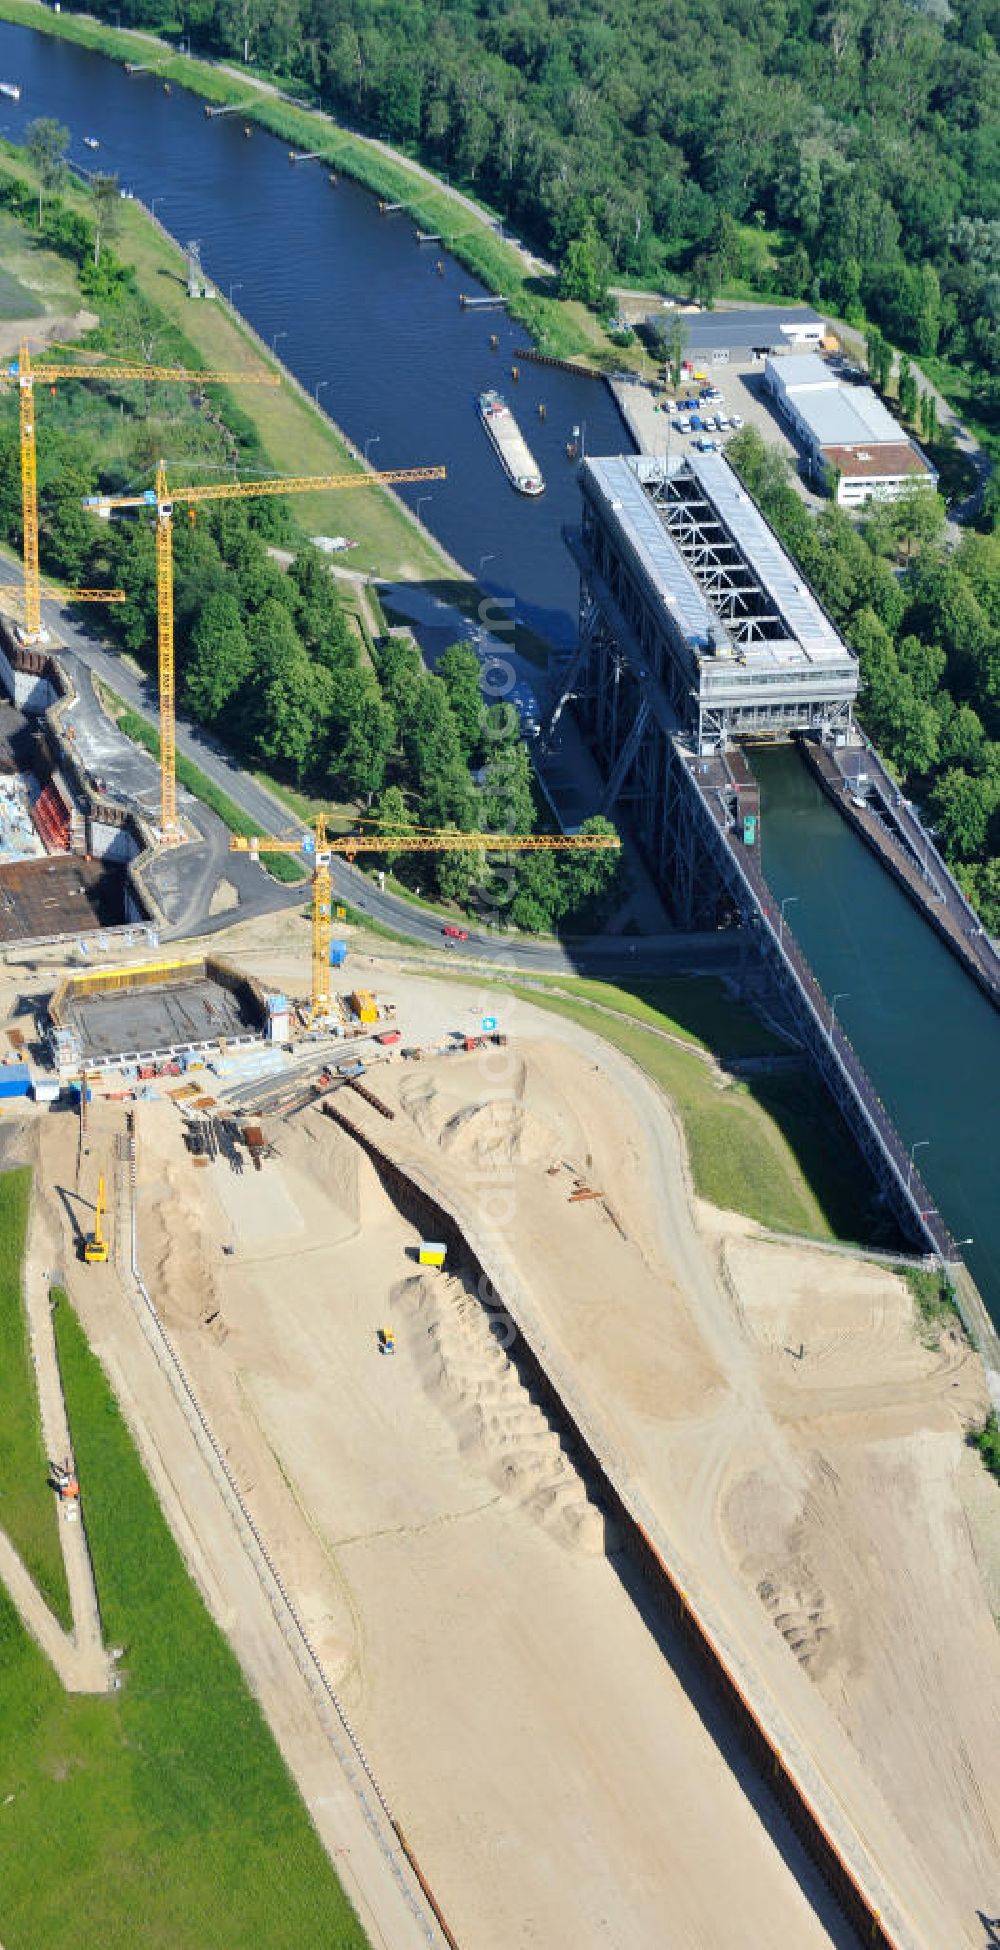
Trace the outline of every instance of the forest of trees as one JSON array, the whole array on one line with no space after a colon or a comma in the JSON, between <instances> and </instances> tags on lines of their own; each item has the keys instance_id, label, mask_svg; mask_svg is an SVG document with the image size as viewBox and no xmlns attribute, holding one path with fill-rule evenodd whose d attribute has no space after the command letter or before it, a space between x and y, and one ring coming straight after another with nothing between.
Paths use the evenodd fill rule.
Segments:
<instances>
[{"instance_id":1,"label":"forest of trees","mask_svg":"<svg viewBox=\"0 0 1000 1950\"><path fill-rule=\"evenodd\" d=\"M906 524L907 507L875 506L861 533L842 510L832 504L813 517L789 479L787 460L747 428L728 444L727 454L859 658L862 686L857 713L872 739L936 828L939 844L991 932L1000 932L1000 534L967 533L950 553L931 524L923 537ZM894 567L902 543L907 558L901 574Z\"/></svg>"},{"instance_id":2,"label":"forest of trees","mask_svg":"<svg viewBox=\"0 0 1000 1950\"><path fill-rule=\"evenodd\" d=\"M467 644L455 644L428 674L415 648L390 636L369 651L343 610L325 559L296 529L286 503L273 499L209 505L190 523L179 508L174 529L174 580L178 694L182 709L213 730L240 759L321 801L364 807L394 832L417 824L503 832L535 831L541 821L530 759L513 707L482 702L478 657ZM102 633L151 669L156 645L155 543L152 523L143 517L103 523L81 508L84 495L145 483L169 433L193 465L267 467L252 421L223 389L206 399L148 383L66 384L46 403L44 440L39 447L40 544L45 572L71 584L122 587L129 601L102 616ZM13 175L0 177L0 203L40 229L49 245L69 257L101 307L101 326L87 341L105 350L146 358L153 343L162 363L198 364L181 334L144 298L107 239L114 227L95 192L93 216L67 209L58 195L58 143L43 132L53 159L44 196ZM421 863L421 886L533 931L597 926L621 881L616 853L556 857L546 854L518 858L515 870L487 875L475 856L443 856ZM20 546L22 538L17 403L8 392L0 402L0 538ZM268 552L274 541L294 552L287 572ZM412 862L401 858L396 871L413 881Z\"/></svg>"},{"instance_id":3,"label":"forest of trees","mask_svg":"<svg viewBox=\"0 0 1000 1950\"><path fill-rule=\"evenodd\" d=\"M746 275L850 316L866 311L898 345L975 364L985 413L1000 411L1000 0L775 0L760 8L730 0L578 0L386 0L165 0L95 0L92 10L112 21L187 34L197 50L244 58L289 79L354 126L386 135L481 194L562 266L596 266L652 281L677 268L706 299L726 280ZM781 234L780 258L768 271L755 244L762 229Z\"/></svg>"}]
</instances>

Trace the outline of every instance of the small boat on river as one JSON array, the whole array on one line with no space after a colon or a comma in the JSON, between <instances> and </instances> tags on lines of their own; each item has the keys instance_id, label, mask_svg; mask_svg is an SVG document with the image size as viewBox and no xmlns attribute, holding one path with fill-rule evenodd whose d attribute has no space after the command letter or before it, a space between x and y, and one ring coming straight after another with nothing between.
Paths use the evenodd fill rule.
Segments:
<instances>
[{"instance_id":1,"label":"small boat on river","mask_svg":"<svg viewBox=\"0 0 1000 1950\"><path fill-rule=\"evenodd\" d=\"M479 395L478 408L482 423L511 485L522 494L533 497L543 494L545 485L542 475L507 404L496 390L488 390Z\"/></svg>"},{"instance_id":2,"label":"small boat on river","mask_svg":"<svg viewBox=\"0 0 1000 1950\"><path fill-rule=\"evenodd\" d=\"M82 138L84 146L90 150L95 151L99 149L100 145L99 139L91 136L85 136Z\"/></svg>"},{"instance_id":3,"label":"small boat on river","mask_svg":"<svg viewBox=\"0 0 1000 1950\"><path fill-rule=\"evenodd\" d=\"M0 95L15 102L19 102L21 97L21 88L20 84L9 82L0 82Z\"/></svg>"}]
</instances>

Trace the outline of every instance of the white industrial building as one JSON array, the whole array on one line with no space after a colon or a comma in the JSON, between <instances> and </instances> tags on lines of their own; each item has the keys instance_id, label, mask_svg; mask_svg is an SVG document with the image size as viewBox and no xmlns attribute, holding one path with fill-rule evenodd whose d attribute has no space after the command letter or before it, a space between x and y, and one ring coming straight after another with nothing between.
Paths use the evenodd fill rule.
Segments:
<instances>
[{"instance_id":1,"label":"white industrial building","mask_svg":"<svg viewBox=\"0 0 1000 1950\"><path fill-rule=\"evenodd\" d=\"M843 506L858 507L870 498L893 499L915 482L935 489L938 477L932 465L869 386L846 385L816 353L807 353L766 360L764 382L804 450L815 477L836 485L836 500Z\"/></svg>"}]
</instances>

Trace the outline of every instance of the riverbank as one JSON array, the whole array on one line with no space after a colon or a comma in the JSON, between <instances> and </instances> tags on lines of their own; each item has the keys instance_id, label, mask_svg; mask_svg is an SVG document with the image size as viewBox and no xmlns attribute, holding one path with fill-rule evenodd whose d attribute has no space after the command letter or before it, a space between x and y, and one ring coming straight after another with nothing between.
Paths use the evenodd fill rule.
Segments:
<instances>
[{"instance_id":1,"label":"riverbank","mask_svg":"<svg viewBox=\"0 0 1000 1950\"><path fill-rule=\"evenodd\" d=\"M152 34L110 27L89 15L54 13L39 0L0 0L0 19L66 39L142 70L154 69L157 79L196 93L211 105L237 105L244 120L259 124L337 172L343 172L390 203L403 206L421 231L440 238L442 246L495 293L506 297L508 313L523 324L547 353L610 369L622 363L623 354L611 344L599 321L583 306L556 298L552 269L518 243L503 236L500 220L462 191L440 182L425 166L400 154L387 144L343 127L324 111L284 94L278 86L228 63L179 54L171 44ZM552 291L538 288L549 281Z\"/></svg>"},{"instance_id":2,"label":"riverbank","mask_svg":"<svg viewBox=\"0 0 1000 1950\"><path fill-rule=\"evenodd\" d=\"M142 296L182 333L204 369L253 372L264 365L281 374L281 388L260 388L239 397L240 410L253 423L266 458L275 473L302 476L369 472L355 445L257 335L252 326L221 295L211 304L192 304L187 295L185 255L176 242L139 199L131 197L122 200L115 253L133 273ZM404 581L464 580L467 572L433 537L405 502L389 488L366 488L347 498L342 490L309 497L297 515L306 533L347 534L355 544L349 560L360 572ZM0 171L34 181L34 173L24 151L4 142L0 148ZM69 181L62 196L68 207L89 215L89 198L79 184ZM22 322L30 343L43 336L44 321L25 320L10 328L19 330ZM416 455L413 464L432 463L434 456Z\"/></svg>"}]
</instances>

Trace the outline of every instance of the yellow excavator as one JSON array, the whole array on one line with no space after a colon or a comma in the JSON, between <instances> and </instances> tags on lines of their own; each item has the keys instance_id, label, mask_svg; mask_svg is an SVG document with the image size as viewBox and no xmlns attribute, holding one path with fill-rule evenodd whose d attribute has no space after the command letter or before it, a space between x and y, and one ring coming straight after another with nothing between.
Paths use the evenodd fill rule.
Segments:
<instances>
[{"instance_id":1,"label":"yellow excavator","mask_svg":"<svg viewBox=\"0 0 1000 1950\"><path fill-rule=\"evenodd\" d=\"M99 1179L98 1192L95 1215L95 1225L93 1233L87 1236L84 1243L83 1256L86 1263L90 1264L107 1263L109 1253L108 1242L102 1231L102 1221L107 1212L105 1181L103 1175Z\"/></svg>"}]
</instances>

